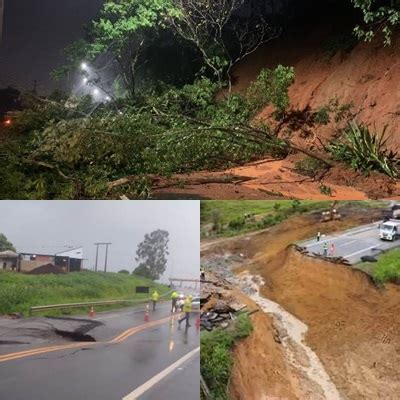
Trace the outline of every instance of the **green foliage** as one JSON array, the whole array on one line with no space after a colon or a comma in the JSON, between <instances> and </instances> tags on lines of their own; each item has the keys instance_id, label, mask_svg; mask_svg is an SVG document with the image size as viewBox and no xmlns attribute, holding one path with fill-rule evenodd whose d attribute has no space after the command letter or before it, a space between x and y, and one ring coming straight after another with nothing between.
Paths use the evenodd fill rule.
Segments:
<instances>
[{"instance_id":1,"label":"green foliage","mask_svg":"<svg viewBox=\"0 0 400 400\"><path fill-rule=\"evenodd\" d=\"M400 265L399 261L400 257L400 249L394 249L382 254L378 257L378 261L374 263L364 263L360 264L360 268L365 271L366 269L370 274L371 272L374 279L377 283L382 284L388 282L396 283L400 284Z\"/></svg>"},{"instance_id":2,"label":"green foliage","mask_svg":"<svg viewBox=\"0 0 400 400\"><path fill-rule=\"evenodd\" d=\"M9 250L15 252L16 252L16 250L14 246L7 238L4 234L0 233L0 252L6 251Z\"/></svg>"},{"instance_id":3,"label":"green foliage","mask_svg":"<svg viewBox=\"0 0 400 400\"><path fill-rule=\"evenodd\" d=\"M295 163L294 169L296 173L314 178L320 174L322 172L326 171L327 167L326 164L319 160L308 156Z\"/></svg>"},{"instance_id":4,"label":"green foliage","mask_svg":"<svg viewBox=\"0 0 400 400\"><path fill-rule=\"evenodd\" d=\"M381 134L369 131L368 127L361 125L354 121L349 124L341 139L330 144L327 149L333 156L336 160L343 161L350 165L354 169L368 173L372 171L379 171L393 178L399 176L399 159L397 153L387 149L388 136L386 138L386 126Z\"/></svg>"},{"instance_id":5,"label":"green foliage","mask_svg":"<svg viewBox=\"0 0 400 400\"><path fill-rule=\"evenodd\" d=\"M296 213L305 213L311 211L324 209L329 203L325 201L318 202L314 201L301 201L296 200L292 201L284 200L276 202L268 201L245 200L241 201L217 201L209 200L202 203L201 215L202 235L209 236L233 236L241 234L271 227L280 223ZM218 231L209 228L214 214L218 214L219 227Z\"/></svg>"},{"instance_id":6,"label":"green foliage","mask_svg":"<svg viewBox=\"0 0 400 400\"><path fill-rule=\"evenodd\" d=\"M320 184L319 189L320 189L320 193L324 195L331 196L332 196L333 192L332 194L332 188L324 184Z\"/></svg>"},{"instance_id":7,"label":"green foliage","mask_svg":"<svg viewBox=\"0 0 400 400\"><path fill-rule=\"evenodd\" d=\"M286 67L279 64L274 70L268 69L263 69L256 79L256 81L251 84L247 92L247 97L251 106L254 111L258 111L262 107L264 107L270 104L274 106L278 116L283 114L289 106L289 100L288 89L294 82L295 73L293 67Z\"/></svg>"},{"instance_id":8,"label":"green foliage","mask_svg":"<svg viewBox=\"0 0 400 400\"><path fill-rule=\"evenodd\" d=\"M161 293L166 293L168 290L167 286L155 284L155 283L135 275L131 275L112 273L76 272L63 275L28 275L14 272L0 271L0 314L19 312L27 313L32 305L33 306L102 300L133 299L136 298L135 289L136 286L149 286L156 289Z\"/></svg>"},{"instance_id":9,"label":"green foliage","mask_svg":"<svg viewBox=\"0 0 400 400\"><path fill-rule=\"evenodd\" d=\"M284 220L285 219L285 215L283 214L278 214L274 215L269 215L265 217L259 222L257 223L257 227L260 229L265 229L273 226L278 224Z\"/></svg>"},{"instance_id":10,"label":"green foliage","mask_svg":"<svg viewBox=\"0 0 400 400\"><path fill-rule=\"evenodd\" d=\"M39 101L14 114L14 124L12 135L7 135L6 146L8 150L5 159L0 161L4 178L9 184L1 189L0 197L17 198L51 199L64 198L98 198L117 197L120 190L131 198L148 198L151 194L151 181L146 177L151 174L164 175L206 169L225 168L258 158L268 154L278 157L287 156L288 150L286 142L272 135L267 125L257 125L254 132L251 123L251 108L247 99L239 94L217 101L216 96L217 85L205 77L180 89L164 86L136 97L134 103L130 101L119 101L113 104L103 105L94 110L89 98L84 98L79 102L73 99L67 102ZM107 184L124 176L136 176L134 180L120 188L109 190Z\"/></svg>"},{"instance_id":11,"label":"green foliage","mask_svg":"<svg viewBox=\"0 0 400 400\"><path fill-rule=\"evenodd\" d=\"M316 123L323 125L327 125L330 121L330 111L329 107L325 106L324 106L320 108L313 114L313 118Z\"/></svg>"},{"instance_id":12,"label":"green foliage","mask_svg":"<svg viewBox=\"0 0 400 400\"><path fill-rule=\"evenodd\" d=\"M125 274L130 274L130 272L128 270L124 269L120 270L119 269L118 273Z\"/></svg>"},{"instance_id":13,"label":"green foliage","mask_svg":"<svg viewBox=\"0 0 400 400\"><path fill-rule=\"evenodd\" d=\"M354 30L357 37L366 41L370 42L378 33L383 35L385 45L389 45L391 44L393 32L400 23L400 1L398 0L383 1L373 0L351 0L355 8L360 9L362 13L364 25L357 25Z\"/></svg>"},{"instance_id":14,"label":"green foliage","mask_svg":"<svg viewBox=\"0 0 400 400\"><path fill-rule=\"evenodd\" d=\"M165 271L167 263L169 235L168 231L158 229L157 230L145 235L144 241L139 244L136 253L136 260L139 264L134 272L139 275L145 276L156 281Z\"/></svg>"},{"instance_id":15,"label":"green foliage","mask_svg":"<svg viewBox=\"0 0 400 400\"><path fill-rule=\"evenodd\" d=\"M281 207L281 204L279 203L275 203L273 207L276 212L278 212Z\"/></svg>"},{"instance_id":16,"label":"green foliage","mask_svg":"<svg viewBox=\"0 0 400 400\"><path fill-rule=\"evenodd\" d=\"M228 225L229 228L235 230L240 230L245 225L246 221L244 217L240 217L230 221Z\"/></svg>"},{"instance_id":17,"label":"green foliage","mask_svg":"<svg viewBox=\"0 0 400 400\"><path fill-rule=\"evenodd\" d=\"M210 332L202 332L201 337L201 373L208 385L212 394L212 398L216 400L228 400L228 385L233 364L233 359L231 353L234 346L238 341L247 337L251 334L253 328L249 316L241 313L231 328L224 330L220 328Z\"/></svg>"},{"instance_id":18,"label":"green foliage","mask_svg":"<svg viewBox=\"0 0 400 400\"><path fill-rule=\"evenodd\" d=\"M291 205L292 207L292 211L295 213L299 212L301 209L301 203L300 201L296 199L295 201L294 199Z\"/></svg>"},{"instance_id":19,"label":"green foliage","mask_svg":"<svg viewBox=\"0 0 400 400\"><path fill-rule=\"evenodd\" d=\"M154 280L152 279L152 275L150 269L150 268L145 265L142 265L138 267L132 272L138 276L141 276L147 279L149 279Z\"/></svg>"},{"instance_id":20,"label":"green foliage","mask_svg":"<svg viewBox=\"0 0 400 400\"><path fill-rule=\"evenodd\" d=\"M338 98L331 98L327 104L321 107L312 113L313 122L318 124L325 125L329 124L333 120L337 123L344 120L348 120L351 116L352 103L347 103L341 104Z\"/></svg>"}]
</instances>

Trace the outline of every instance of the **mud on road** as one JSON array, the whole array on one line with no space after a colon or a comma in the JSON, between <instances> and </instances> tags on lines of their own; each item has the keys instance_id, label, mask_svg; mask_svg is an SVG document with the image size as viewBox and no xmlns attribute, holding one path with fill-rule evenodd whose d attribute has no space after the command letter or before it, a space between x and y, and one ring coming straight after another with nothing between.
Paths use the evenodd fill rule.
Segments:
<instances>
[{"instance_id":1,"label":"mud on road","mask_svg":"<svg viewBox=\"0 0 400 400\"><path fill-rule=\"evenodd\" d=\"M304 370L310 360L304 355L304 365L296 367L301 358L292 363L288 360L284 341L287 334L276 320L276 316L263 302L262 298L275 303L307 327L303 342L319 359L324 370L342 399L398 399L400 389L400 287L390 284L378 289L367 275L351 268L304 256L288 245L314 235L317 230L330 233L368 222L377 215L368 215L361 213L351 215L343 220L320 224L317 218L310 216L294 217L267 231L249 237L243 236L237 240L219 241L213 246L203 246L202 263L227 277L234 270L233 282L245 292L247 297L265 311L252 321L255 326L254 333L235 350L236 360L231 383L232 399L265 399L275 396L279 398L316 399L335 398L335 394L328 396L321 383L314 379L315 385L313 390L312 379ZM263 282L259 279L261 299L257 299L257 291L254 287L254 281L245 282L246 277L259 275ZM271 327L265 330L265 324ZM304 397L305 390L309 394Z\"/></svg>"}]
</instances>

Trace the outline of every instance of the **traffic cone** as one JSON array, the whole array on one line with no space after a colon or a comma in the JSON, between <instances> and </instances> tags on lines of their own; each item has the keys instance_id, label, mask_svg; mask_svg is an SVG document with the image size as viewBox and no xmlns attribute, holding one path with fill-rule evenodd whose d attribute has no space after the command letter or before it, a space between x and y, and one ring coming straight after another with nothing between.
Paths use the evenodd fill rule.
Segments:
<instances>
[{"instance_id":1,"label":"traffic cone","mask_svg":"<svg viewBox=\"0 0 400 400\"><path fill-rule=\"evenodd\" d=\"M89 317L93 318L94 316L95 318L95 311L93 306L91 306L89 310Z\"/></svg>"},{"instance_id":2,"label":"traffic cone","mask_svg":"<svg viewBox=\"0 0 400 400\"><path fill-rule=\"evenodd\" d=\"M149 304L146 304L146 307L144 315L144 321L147 322L149 321Z\"/></svg>"}]
</instances>

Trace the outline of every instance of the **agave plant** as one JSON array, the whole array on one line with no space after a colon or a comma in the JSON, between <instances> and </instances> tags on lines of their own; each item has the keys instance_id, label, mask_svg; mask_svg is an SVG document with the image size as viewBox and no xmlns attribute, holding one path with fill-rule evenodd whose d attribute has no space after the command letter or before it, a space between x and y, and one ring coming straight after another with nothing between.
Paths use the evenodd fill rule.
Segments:
<instances>
[{"instance_id":1,"label":"agave plant","mask_svg":"<svg viewBox=\"0 0 400 400\"><path fill-rule=\"evenodd\" d=\"M384 173L394 179L400 175L400 159L398 153L388 149L387 144L389 138L386 134L387 126L383 129L382 133L372 132L365 126L358 124L356 121L352 121L344 132L343 136L337 141L332 143L328 146L328 150L333 156L337 160L343 161L351 165L354 169L366 172L375 170Z\"/></svg>"}]
</instances>

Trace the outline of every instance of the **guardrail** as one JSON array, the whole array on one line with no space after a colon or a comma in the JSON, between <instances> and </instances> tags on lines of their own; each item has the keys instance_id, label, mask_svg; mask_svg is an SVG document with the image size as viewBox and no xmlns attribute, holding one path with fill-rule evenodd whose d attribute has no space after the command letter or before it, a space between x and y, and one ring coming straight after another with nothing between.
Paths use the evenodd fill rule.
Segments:
<instances>
[{"instance_id":1,"label":"guardrail","mask_svg":"<svg viewBox=\"0 0 400 400\"><path fill-rule=\"evenodd\" d=\"M204 396L207 400L210 399L211 399L211 393L201 373L200 375L200 384L201 390Z\"/></svg>"},{"instance_id":2,"label":"guardrail","mask_svg":"<svg viewBox=\"0 0 400 400\"><path fill-rule=\"evenodd\" d=\"M137 303L146 302L151 300L151 298L145 298L141 299L121 300L113 300L97 301L77 303L73 303L59 304L52 305L36 306L30 307L29 312L30 317L33 313L43 311L55 309L63 309L76 308L96 306L107 305L120 304L133 303ZM173 290L167 292L159 297L162 298L168 296Z\"/></svg>"}]
</instances>

